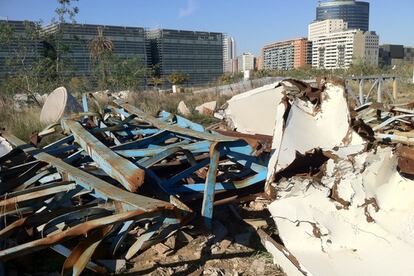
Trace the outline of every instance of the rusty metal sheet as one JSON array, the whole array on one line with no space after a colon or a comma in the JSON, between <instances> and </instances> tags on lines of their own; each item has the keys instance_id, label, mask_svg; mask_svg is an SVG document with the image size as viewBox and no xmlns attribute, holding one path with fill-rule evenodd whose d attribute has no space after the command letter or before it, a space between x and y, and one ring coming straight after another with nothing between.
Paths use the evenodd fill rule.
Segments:
<instances>
[{"instance_id":1,"label":"rusty metal sheet","mask_svg":"<svg viewBox=\"0 0 414 276\"><path fill-rule=\"evenodd\" d=\"M399 146L397 149L398 163L398 167L400 170L400 172L411 175L414 175L414 148L405 146Z\"/></svg>"}]
</instances>

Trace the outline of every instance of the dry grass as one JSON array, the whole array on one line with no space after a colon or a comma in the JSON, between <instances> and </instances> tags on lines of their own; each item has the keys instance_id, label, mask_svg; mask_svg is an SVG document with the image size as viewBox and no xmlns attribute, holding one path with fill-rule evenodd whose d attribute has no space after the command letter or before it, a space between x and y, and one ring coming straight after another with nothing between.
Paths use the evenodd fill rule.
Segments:
<instances>
[{"instance_id":1,"label":"dry grass","mask_svg":"<svg viewBox=\"0 0 414 276\"><path fill-rule=\"evenodd\" d=\"M182 93L168 94L149 91L145 92L134 92L130 93L129 102L144 111L152 114L156 114L159 110L164 110L168 112L175 113L177 112L177 107L180 101L184 101L189 109L194 112L195 107L209 101L217 101L218 106L223 105L230 97L219 94L214 93L208 94L204 94Z\"/></svg>"},{"instance_id":2,"label":"dry grass","mask_svg":"<svg viewBox=\"0 0 414 276\"><path fill-rule=\"evenodd\" d=\"M217 121L213 118L201 115L194 111L195 107L203 103L210 101L217 101L218 106L222 105L231 97L214 94L194 94L190 93L174 94L168 94L149 91L144 92L131 92L128 101L142 110L146 112L154 115L163 110L176 114L178 103L183 99L193 114L187 118L193 121L205 125L209 125ZM0 122L0 128L9 131L19 138L28 142L32 133L41 131L46 126L39 121L41 108L33 105L29 107L18 110L15 106L12 98L0 98L0 107L1 111ZM101 104L106 104L110 102L101 99Z\"/></svg>"},{"instance_id":3,"label":"dry grass","mask_svg":"<svg viewBox=\"0 0 414 276\"><path fill-rule=\"evenodd\" d=\"M397 103L405 103L414 101L414 84L401 81L397 81ZM382 99L386 102L391 102L391 97L393 89L393 85L391 81L387 81L383 83L383 91L386 92ZM358 96L359 91L359 87L357 82L348 82L349 85L355 95ZM366 81L364 84L364 91L365 95L369 92L373 83ZM377 97L377 86L375 86L370 95L371 100L375 101Z\"/></svg>"},{"instance_id":4,"label":"dry grass","mask_svg":"<svg viewBox=\"0 0 414 276\"><path fill-rule=\"evenodd\" d=\"M34 132L41 131L46 125L41 124L39 119L41 110L40 107L32 106L18 110L14 104L13 99L9 98L0 98L0 108L1 112L0 121L0 128L10 132L19 138L25 141L29 141L30 135Z\"/></svg>"},{"instance_id":5,"label":"dry grass","mask_svg":"<svg viewBox=\"0 0 414 276\"><path fill-rule=\"evenodd\" d=\"M195 107L209 101L217 101L217 106L220 107L232 96L214 93L206 94L182 93L169 94L167 93L161 93L153 91L142 91L140 92L131 92L127 100L130 104L134 105L143 111L150 114L155 115L162 110L175 114L177 114L177 107L180 101L184 101L185 103L192 113L187 118L195 122L205 125L211 124L217 121L214 118L202 115L195 111ZM103 105L110 103L110 99L106 98L101 98L97 100Z\"/></svg>"}]
</instances>

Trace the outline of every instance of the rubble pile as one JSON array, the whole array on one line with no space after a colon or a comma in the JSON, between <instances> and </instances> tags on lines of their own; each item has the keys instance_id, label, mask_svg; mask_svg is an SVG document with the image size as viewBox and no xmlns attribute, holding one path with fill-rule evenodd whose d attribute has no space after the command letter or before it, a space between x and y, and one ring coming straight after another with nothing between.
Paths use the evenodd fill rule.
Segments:
<instances>
[{"instance_id":1,"label":"rubble pile","mask_svg":"<svg viewBox=\"0 0 414 276\"><path fill-rule=\"evenodd\" d=\"M104 273L134 270L132 259L152 248L166 255L180 249L163 243L173 236L185 236L187 240L184 246L197 237L204 237L208 242L198 249L210 251L212 246L231 233L226 226L212 237L210 230L217 231L218 219L214 211L221 205L234 203L262 192L267 173L267 159L258 157L255 150L245 140L208 131L202 126L177 115L162 111L154 117L119 99L106 106L101 106L92 94L84 95L82 102L83 110L78 113L79 104L70 104L68 91L62 87L51 93L45 103L41 117L54 117L50 120L51 125L42 131L32 135L30 145L7 132L2 132L2 144L6 148L0 159L0 205L2 206L0 232L1 247L0 261L25 262L24 257L48 248L65 257L61 273L79 275L85 268L97 273ZM59 138L45 145L41 141L53 134ZM229 246L240 241L230 237ZM248 227L243 230L237 234L249 233ZM199 232L188 234L186 228ZM230 223L232 219L226 219L224 225ZM199 269L200 263L190 267Z\"/></svg>"},{"instance_id":2,"label":"rubble pile","mask_svg":"<svg viewBox=\"0 0 414 276\"><path fill-rule=\"evenodd\" d=\"M222 124L208 129L181 116L162 111L152 116L129 104L123 96L106 94L103 107L94 94L84 94L81 107L74 102L68 104L67 98L49 96L44 106L45 114L54 116L49 127L33 135L30 145L4 130L0 138L0 203L2 207L0 229L0 261L21 264L23 257L47 248L64 257L61 273L78 275L85 269L98 273L114 273L125 272L159 275L183 274L202 275L284 275L373 275L406 274L414 268L408 259L413 252L414 178L414 104L400 105L370 102L367 98L362 105L349 96L342 80L324 80L314 86L298 80L288 79L235 96L218 110L215 102L205 103L196 109L202 114L224 119ZM281 269L256 256L259 240L272 255L274 261ZM43 139L54 134L60 134L53 143L43 144ZM186 116L188 109L182 101L178 107L179 114ZM46 112L57 100L59 112Z\"/></svg>"},{"instance_id":3,"label":"rubble pile","mask_svg":"<svg viewBox=\"0 0 414 276\"><path fill-rule=\"evenodd\" d=\"M276 113L271 156L265 190L274 200L268 207L275 222L281 243L277 243L262 233L261 237L267 249L273 254L275 261L289 275L383 275L398 274L405 275L414 268L408 258L414 253L412 227L414 185L413 149L410 140L414 126L412 104L398 106L373 103L355 106L355 102L348 101L345 86L341 81L328 81L317 88L296 80L285 80L275 85L275 92L283 86L282 96L275 106Z\"/></svg>"}]
</instances>

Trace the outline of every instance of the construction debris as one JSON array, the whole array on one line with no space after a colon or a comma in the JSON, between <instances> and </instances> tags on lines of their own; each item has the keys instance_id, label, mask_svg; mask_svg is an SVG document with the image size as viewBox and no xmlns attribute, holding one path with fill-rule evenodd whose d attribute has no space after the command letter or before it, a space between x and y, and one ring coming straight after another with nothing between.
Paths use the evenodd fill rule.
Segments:
<instances>
[{"instance_id":1,"label":"construction debris","mask_svg":"<svg viewBox=\"0 0 414 276\"><path fill-rule=\"evenodd\" d=\"M267 85L232 97L227 103L227 106L223 112L223 117L225 118L226 122L230 129L241 133L254 135L257 134L272 136L276 118L276 107L282 97L283 86L278 82Z\"/></svg>"},{"instance_id":2,"label":"construction debris","mask_svg":"<svg viewBox=\"0 0 414 276\"><path fill-rule=\"evenodd\" d=\"M250 254L258 238L287 275L374 275L407 274L414 266L409 259L414 252L412 231L414 211L414 104L398 105L368 101L363 94L356 98L341 80L324 79L313 85L301 81L288 79L235 96L220 110L216 112L216 102L206 103L196 108L198 112L223 119L224 123L206 128L183 117L162 111L156 116L149 115L117 96L104 95L118 99L102 107L92 94L83 95L83 110L66 111L67 101L59 104L59 112L52 113L57 123L32 136L30 145L4 131L0 140L0 203L2 207L0 230L0 261L20 261L20 257L48 248L65 257L61 274L71 273L77 275L85 269L99 273L135 273L157 275L185 274L232 275L282 275L281 271L261 258L249 257L248 261L236 258L226 261L224 254ZM61 129L64 135L48 145L40 146L41 139ZM183 101L179 103L178 113L185 115L190 112ZM91 102L95 108L90 112Z\"/></svg>"},{"instance_id":3,"label":"construction debris","mask_svg":"<svg viewBox=\"0 0 414 276\"><path fill-rule=\"evenodd\" d=\"M55 123L65 116L69 116L73 113L77 113L82 111L82 108L74 97L70 93L65 87L60 87L56 89L47 97L42 109L40 116L40 121L45 124L50 124Z\"/></svg>"},{"instance_id":4,"label":"construction debris","mask_svg":"<svg viewBox=\"0 0 414 276\"><path fill-rule=\"evenodd\" d=\"M96 107L97 112L91 114L89 104L99 105L92 95L83 95L83 112L67 114L76 106L64 88L59 88L53 92L46 102L43 110L50 110L52 102L58 104L47 117L51 120L59 119L64 136L46 146L38 147L24 142L7 132L2 132L2 144L10 143L13 149L0 157L0 166L2 219L0 238L3 243L0 260L5 261L17 259L48 247L67 258L61 273L79 274L84 268L100 273L118 271L120 266L106 260L130 260L140 252L153 246L159 254L168 255L172 253L168 246L159 244L194 219L196 213L201 215L207 228L212 228L214 223L213 206L235 201L241 196L248 194L248 190L263 190L267 172L267 161L254 155L255 150L244 140L205 130L203 126L194 123L182 117L161 111L156 118L120 100L105 107ZM52 125L35 136L37 146L42 138L56 132L57 127ZM58 101L57 94L68 98ZM98 248L105 249L97 255Z\"/></svg>"},{"instance_id":5,"label":"construction debris","mask_svg":"<svg viewBox=\"0 0 414 276\"><path fill-rule=\"evenodd\" d=\"M191 115L191 112L187 106L184 101L180 101L177 107L177 111L179 115L180 114L184 116L188 116Z\"/></svg>"},{"instance_id":6,"label":"construction debris","mask_svg":"<svg viewBox=\"0 0 414 276\"><path fill-rule=\"evenodd\" d=\"M2 137L0 137L0 157L1 157L7 154L8 153L12 150L12 147L8 141Z\"/></svg>"},{"instance_id":7,"label":"construction debris","mask_svg":"<svg viewBox=\"0 0 414 276\"><path fill-rule=\"evenodd\" d=\"M204 103L203 104L196 107L195 110L201 114L203 114L209 116L213 116L215 111L217 107L217 103L216 101L213 101Z\"/></svg>"},{"instance_id":8,"label":"construction debris","mask_svg":"<svg viewBox=\"0 0 414 276\"><path fill-rule=\"evenodd\" d=\"M344 84L329 80L319 89L297 81L289 80L283 92L284 97L278 102L272 149L273 153L269 163L269 171L266 192L276 198L269 208L278 230L278 235L283 244L278 244L268 236L262 233L262 240L279 265L290 275L377 275L404 274L414 268L408 258L414 252L410 230L413 226L410 218L413 214L414 181L402 175L411 173L411 148L400 146L398 157L394 154L396 144L400 142L410 145L409 139L396 139L393 133L398 132L398 137L407 137L414 126L411 120L413 111L408 109L392 107L370 103L350 109L348 102ZM385 143L393 143L384 147L378 144L375 140ZM396 255L401 258L389 258Z\"/></svg>"}]
</instances>

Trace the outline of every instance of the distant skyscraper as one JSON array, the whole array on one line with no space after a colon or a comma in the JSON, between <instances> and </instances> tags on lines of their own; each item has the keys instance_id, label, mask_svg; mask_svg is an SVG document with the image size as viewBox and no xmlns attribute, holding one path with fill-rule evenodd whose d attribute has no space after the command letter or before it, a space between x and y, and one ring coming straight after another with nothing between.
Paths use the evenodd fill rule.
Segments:
<instances>
[{"instance_id":1,"label":"distant skyscraper","mask_svg":"<svg viewBox=\"0 0 414 276\"><path fill-rule=\"evenodd\" d=\"M223 66L224 72L232 73L236 71L238 69L233 67L235 58L237 57L236 48L236 44L234 38L224 34L223 39Z\"/></svg>"},{"instance_id":2,"label":"distant skyscraper","mask_svg":"<svg viewBox=\"0 0 414 276\"><path fill-rule=\"evenodd\" d=\"M365 31L369 31L369 13L370 7L368 2L357 1L353 0L331 0L324 2L320 2L317 8L316 13L316 20L320 21L328 19L342 19L348 23L348 29L359 29Z\"/></svg>"}]
</instances>

